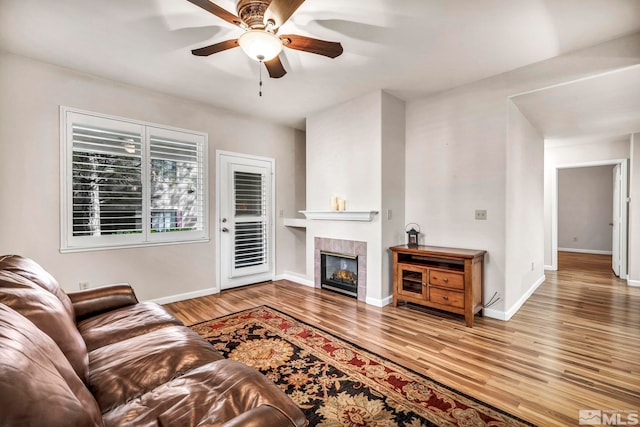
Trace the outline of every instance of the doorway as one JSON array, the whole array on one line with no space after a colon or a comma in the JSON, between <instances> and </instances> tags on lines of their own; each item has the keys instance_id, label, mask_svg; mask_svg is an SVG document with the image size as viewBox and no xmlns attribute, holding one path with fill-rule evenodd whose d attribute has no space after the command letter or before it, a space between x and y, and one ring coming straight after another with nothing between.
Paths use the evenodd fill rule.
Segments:
<instances>
[{"instance_id":1,"label":"doorway","mask_svg":"<svg viewBox=\"0 0 640 427\"><path fill-rule=\"evenodd\" d=\"M611 255L611 268L621 278L626 279L627 273L627 184L627 159L613 160L556 166L552 177L553 181L551 187L553 194L551 198L552 207L551 211L552 241L552 270L558 270L559 228L559 202L558 198L559 192L559 174L561 170L568 169L609 165L613 167L613 193L611 211L613 213L610 221L612 246Z\"/></svg>"},{"instance_id":2,"label":"doorway","mask_svg":"<svg viewBox=\"0 0 640 427\"><path fill-rule=\"evenodd\" d=\"M216 240L218 281L222 290L270 280L274 278L274 202L274 182L275 159L218 151L217 160L216 223L217 227Z\"/></svg>"}]
</instances>

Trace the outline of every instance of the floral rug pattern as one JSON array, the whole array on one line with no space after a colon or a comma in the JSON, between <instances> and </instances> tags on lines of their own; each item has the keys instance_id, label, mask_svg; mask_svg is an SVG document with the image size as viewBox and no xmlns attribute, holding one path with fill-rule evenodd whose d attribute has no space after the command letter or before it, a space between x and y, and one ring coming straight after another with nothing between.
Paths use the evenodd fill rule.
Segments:
<instances>
[{"instance_id":1,"label":"floral rug pattern","mask_svg":"<svg viewBox=\"0 0 640 427\"><path fill-rule=\"evenodd\" d=\"M254 367L262 372L287 393L306 415L310 426L327 427L357 427L366 426L389 427L456 426L530 426L533 425L489 406L325 332L269 307L263 306L193 325L192 329L201 335L226 357Z\"/></svg>"}]
</instances>

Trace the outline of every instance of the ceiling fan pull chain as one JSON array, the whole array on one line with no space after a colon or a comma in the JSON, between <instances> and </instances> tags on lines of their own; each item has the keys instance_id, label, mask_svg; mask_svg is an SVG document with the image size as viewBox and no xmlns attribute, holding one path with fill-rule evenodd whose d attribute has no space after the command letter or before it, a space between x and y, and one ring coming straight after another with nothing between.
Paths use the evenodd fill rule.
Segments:
<instances>
[{"instance_id":1,"label":"ceiling fan pull chain","mask_svg":"<svg viewBox=\"0 0 640 427\"><path fill-rule=\"evenodd\" d=\"M263 86L262 77L262 67L263 61L259 61L259 96L262 97L262 84Z\"/></svg>"}]
</instances>

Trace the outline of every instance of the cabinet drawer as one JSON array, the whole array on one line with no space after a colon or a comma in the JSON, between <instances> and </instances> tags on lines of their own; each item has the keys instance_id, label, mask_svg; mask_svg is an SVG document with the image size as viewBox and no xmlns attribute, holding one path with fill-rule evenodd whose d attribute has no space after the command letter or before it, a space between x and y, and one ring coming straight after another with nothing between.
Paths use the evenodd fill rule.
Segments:
<instances>
[{"instance_id":1,"label":"cabinet drawer","mask_svg":"<svg viewBox=\"0 0 640 427\"><path fill-rule=\"evenodd\" d=\"M451 306L453 307L464 308L464 292L451 291L446 289L435 288L431 287L429 291L429 300L434 303Z\"/></svg>"},{"instance_id":2,"label":"cabinet drawer","mask_svg":"<svg viewBox=\"0 0 640 427\"><path fill-rule=\"evenodd\" d=\"M430 269L429 272L429 276L428 280L430 285L437 286L445 287L455 289L464 289L464 274L444 270Z\"/></svg>"}]
</instances>

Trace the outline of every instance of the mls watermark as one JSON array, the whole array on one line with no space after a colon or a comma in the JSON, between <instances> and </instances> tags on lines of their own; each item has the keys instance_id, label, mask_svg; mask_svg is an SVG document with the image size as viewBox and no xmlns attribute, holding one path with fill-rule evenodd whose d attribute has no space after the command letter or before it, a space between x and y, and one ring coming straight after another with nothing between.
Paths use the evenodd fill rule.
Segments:
<instances>
[{"instance_id":1,"label":"mls watermark","mask_svg":"<svg viewBox=\"0 0 640 427\"><path fill-rule=\"evenodd\" d=\"M579 410L579 425L591 425L630 426L640 425L638 410L614 410L592 409L588 409L586 410Z\"/></svg>"}]
</instances>

